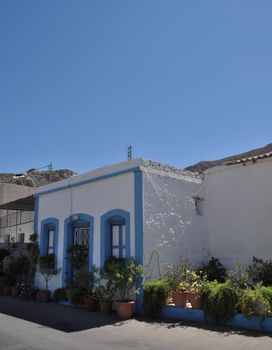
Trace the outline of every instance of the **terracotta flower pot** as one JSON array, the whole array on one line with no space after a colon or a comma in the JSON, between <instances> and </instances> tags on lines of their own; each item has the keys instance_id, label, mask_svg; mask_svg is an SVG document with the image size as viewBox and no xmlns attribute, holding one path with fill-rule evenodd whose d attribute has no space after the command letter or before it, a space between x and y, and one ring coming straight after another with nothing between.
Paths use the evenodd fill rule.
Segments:
<instances>
[{"instance_id":1,"label":"terracotta flower pot","mask_svg":"<svg viewBox=\"0 0 272 350\"><path fill-rule=\"evenodd\" d=\"M188 292L188 299L192 307L192 308L197 309L201 308L201 297L199 293L193 292Z\"/></svg>"},{"instance_id":2,"label":"terracotta flower pot","mask_svg":"<svg viewBox=\"0 0 272 350\"><path fill-rule=\"evenodd\" d=\"M126 301L122 302L120 301L115 303L116 306L116 310L119 318L124 320L127 319L131 318L132 316L133 315L135 302L133 301Z\"/></svg>"},{"instance_id":3,"label":"terracotta flower pot","mask_svg":"<svg viewBox=\"0 0 272 350\"><path fill-rule=\"evenodd\" d=\"M182 291L175 291L172 293L173 299L173 303L174 301L175 306L180 307L186 307L186 305L188 297L188 292Z\"/></svg>"},{"instance_id":4,"label":"terracotta flower pot","mask_svg":"<svg viewBox=\"0 0 272 350\"><path fill-rule=\"evenodd\" d=\"M16 287L15 286L11 286L11 293L12 297L17 297L18 295L18 291Z\"/></svg>"},{"instance_id":5,"label":"terracotta flower pot","mask_svg":"<svg viewBox=\"0 0 272 350\"><path fill-rule=\"evenodd\" d=\"M94 312L96 308L96 300L91 296L86 295L85 297L84 295L84 302L85 310L88 312Z\"/></svg>"},{"instance_id":6,"label":"terracotta flower pot","mask_svg":"<svg viewBox=\"0 0 272 350\"><path fill-rule=\"evenodd\" d=\"M49 302L50 300L50 292L48 291L40 291L40 300L43 302Z\"/></svg>"},{"instance_id":7,"label":"terracotta flower pot","mask_svg":"<svg viewBox=\"0 0 272 350\"><path fill-rule=\"evenodd\" d=\"M112 310L112 302L110 301L99 301L100 309L101 313L104 314L110 314Z\"/></svg>"}]
</instances>

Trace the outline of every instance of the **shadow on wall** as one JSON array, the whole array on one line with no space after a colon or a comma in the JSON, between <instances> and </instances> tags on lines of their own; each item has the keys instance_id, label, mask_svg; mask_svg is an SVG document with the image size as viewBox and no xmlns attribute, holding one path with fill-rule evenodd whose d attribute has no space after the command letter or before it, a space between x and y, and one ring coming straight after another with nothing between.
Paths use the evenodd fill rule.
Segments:
<instances>
[{"instance_id":1,"label":"shadow on wall","mask_svg":"<svg viewBox=\"0 0 272 350\"><path fill-rule=\"evenodd\" d=\"M194 197L201 184L193 179L184 177L180 178L173 178L150 173L146 171L144 175L144 229L145 261L149 259L153 249L158 249L162 267L166 264L175 264L181 259L187 259L198 264L202 262L208 251L208 240L206 222L205 216L196 214Z\"/></svg>"}]
</instances>

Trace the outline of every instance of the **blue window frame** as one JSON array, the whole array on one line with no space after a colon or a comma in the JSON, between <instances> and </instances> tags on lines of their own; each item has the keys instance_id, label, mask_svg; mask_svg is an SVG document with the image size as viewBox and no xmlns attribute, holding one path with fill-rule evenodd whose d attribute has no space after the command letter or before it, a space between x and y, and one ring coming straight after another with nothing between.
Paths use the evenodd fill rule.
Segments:
<instances>
[{"instance_id":1,"label":"blue window frame","mask_svg":"<svg viewBox=\"0 0 272 350\"><path fill-rule=\"evenodd\" d=\"M122 209L114 209L101 216L101 230L100 253L100 266L103 267L106 259L112 256L130 258L130 213Z\"/></svg>"},{"instance_id":2,"label":"blue window frame","mask_svg":"<svg viewBox=\"0 0 272 350\"><path fill-rule=\"evenodd\" d=\"M49 218L47 219L46 219L41 222L40 241L40 251L41 255L55 254L54 255L57 262L58 244L58 243L59 220L54 218Z\"/></svg>"}]
</instances>

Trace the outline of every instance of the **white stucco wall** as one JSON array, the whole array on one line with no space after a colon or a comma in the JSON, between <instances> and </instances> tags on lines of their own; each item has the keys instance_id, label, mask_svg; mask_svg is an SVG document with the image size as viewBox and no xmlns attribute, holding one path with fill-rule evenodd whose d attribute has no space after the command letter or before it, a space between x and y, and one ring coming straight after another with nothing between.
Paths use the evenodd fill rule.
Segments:
<instances>
[{"instance_id":1,"label":"white stucco wall","mask_svg":"<svg viewBox=\"0 0 272 350\"><path fill-rule=\"evenodd\" d=\"M79 213L94 216L94 235L93 262L96 266L100 266L100 219L102 215L111 210L118 209L122 209L130 212L130 239L131 255L134 256L135 252L135 243L134 196L134 173L125 174L90 183L69 189L42 195L40 195L38 221L38 233L40 233L41 227L41 222L45 219L51 217L57 218L59 222L58 266L62 268L64 247L63 248L64 236L64 220L71 215ZM61 273L51 280L49 284L49 289L52 290L61 286ZM41 276L37 276L37 285L42 288L45 282ZM58 184L61 186L62 182Z\"/></svg>"},{"instance_id":2,"label":"white stucco wall","mask_svg":"<svg viewBox=\"0 0 272 350\"><path fill-rule=\"evenodd\" d=\"M198 193L202 183L201 179L194 178L189 176L176 175L153 170L145 170L143 173L143 194L144 216L144 237L143 241L144 251L144 265L148 271L148 263L153 250L158 249L162 271L166 265L172 264L176 264L182 259L188 260L195 264L200 263L207 254L208 246L206 219L207 217L196 215L193 196ZM151 278L157 277L156 259L154 258L151 263Z\"/></svg>"},{"instance_id":3,"label":"white stucco wall","mask_svg":"<svg viewBox=\"0 0 272 350\"><path fill-rule=\"evenodd\" d=\"M249 162L245 165L237 165L216 167L206 171L203 192L205 198L204 205L204 213L207 218L209 237L210 255L217 257L225 264L230 267L234 266L237 261L247 264L252 263L252 257L255 256L265 259L272 258L272 160L268 159L263 161L259 160L254 164Z\"/></svg>"}]
</instances>

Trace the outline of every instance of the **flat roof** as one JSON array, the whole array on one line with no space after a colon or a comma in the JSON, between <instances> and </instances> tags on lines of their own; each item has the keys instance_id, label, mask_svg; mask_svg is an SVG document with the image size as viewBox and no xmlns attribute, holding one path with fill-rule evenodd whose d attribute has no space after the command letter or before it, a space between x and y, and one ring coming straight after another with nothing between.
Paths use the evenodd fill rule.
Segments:
<instances>
[{"instance_id":1,"label":"flat roof","mask_svg":"<svg viewBox=\"0 0 272 350\"><path fill-rule=\"evenodd\" d=\"M111 177L126 174L138 170L151 169L160 171L168 174L172 174L186 176L195 179L199 179L199 175L195 173L171 166L159 162L148 160L141 158L137 158L132 160L112 165L99 168L82 174L78 174L66 179L43 186L37 189L37 195L47 194L52 192L59 191L71 188L76 187L92 182L105 179Z\"/></svg>"}]
</instances>

